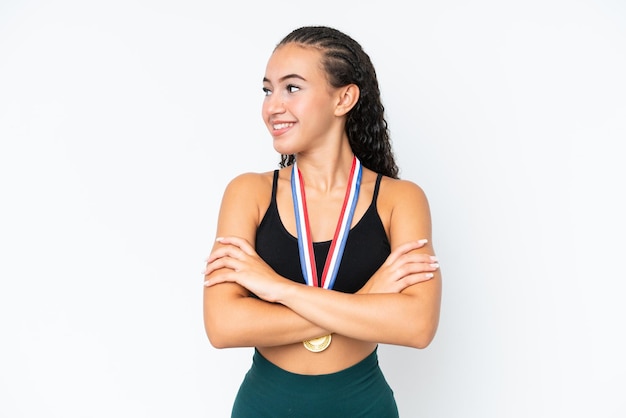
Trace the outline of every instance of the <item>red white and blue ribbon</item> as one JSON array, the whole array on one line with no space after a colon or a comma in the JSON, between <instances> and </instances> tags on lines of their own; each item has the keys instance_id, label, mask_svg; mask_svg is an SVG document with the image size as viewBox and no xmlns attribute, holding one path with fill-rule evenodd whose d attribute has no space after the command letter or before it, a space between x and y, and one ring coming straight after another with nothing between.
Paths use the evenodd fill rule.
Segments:
<instances>
[{"instance_id":1,"label":"red white and blue ribbon","mask_svg":"<svg viewBox=\"0 0 626 418\"><path fill-rule=\"evenodd\" d=\"M333 239L326 260L319 284L311 234L305 194L304 181L295 161L292 169L291 184L297 228L300 261L303 274L306 284L331 290L335 281L347 239L359 194L362 172L362 166L356 155L353 160L345 196Z\"/></svg>"}]
</instances>

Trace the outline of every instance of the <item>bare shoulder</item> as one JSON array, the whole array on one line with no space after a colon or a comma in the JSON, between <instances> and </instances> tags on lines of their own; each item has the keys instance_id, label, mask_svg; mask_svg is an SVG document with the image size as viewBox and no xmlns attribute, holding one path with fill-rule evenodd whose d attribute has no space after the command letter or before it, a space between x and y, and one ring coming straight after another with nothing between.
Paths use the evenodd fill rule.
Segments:
<instances>
[{"instance_id":1,"label":"bare shoulder","mask_svg":"<svg viewBox=\"0 0 626 418\"><path fill-rule=\"evenodd\" d=\"M399 179L395 179L387 177L383 177L381 184L380 193L382 200L390 205L392 210L399 205L400 206L413 206L417 209L424 206L428 207L428 200L426 194L421 186L409 180Z\"/></svg>"},{"instance_id":2,"label":"bare shoulder","mask_svg":"<svg viewBox=\"0 0 626 418\"><path fill-rule=\"evenodd\" d=\"M218 230L221 235L234 235L243 236L244 231L248 236L253 236L253 232L258 225L270 202L273 176L273 172L257 173L249 173L251 172L238 175L228 182L224 192L221 204Z\"/></svg>"},{"instance_id":3,"label":"bare shoulder","mask_svg":"<svg viewBox=\"0 0 626 418\"><path fill-rule=\"evenodd\" d=\"M431 217L429 203L426 194L420 185L408 180L384 177L380 189L378 203L380 217L387 228L389 236L392 242L392 247L407 241L425 238L431 240Z\"/></svg>"},{"instance_id":4,"label":"bare shoulder","mask_svg":"<svg viewBox=\"0 0 626 418\"><path fill-rule=\"evenodd\" d=\"M239 193L239 192L254 191L269 187L271 188L273 172L256 173L250 172L240 174L233 178L228 184L226 190Z\"/></svg>"},{"instance_id":5,"label":"bare shoulder","mask_svg":"<svg viewBox=\"0 0 626 418\"><path fill-rule=\"evenodd\" d=\"M228 201L233 201L237 203L249 205L254 202L262 205L265 201L269 202L271 194L273 172L255 173L249 172L238 175L229 181L224 192L223 200Z\"/></svg>"}]
</instances>

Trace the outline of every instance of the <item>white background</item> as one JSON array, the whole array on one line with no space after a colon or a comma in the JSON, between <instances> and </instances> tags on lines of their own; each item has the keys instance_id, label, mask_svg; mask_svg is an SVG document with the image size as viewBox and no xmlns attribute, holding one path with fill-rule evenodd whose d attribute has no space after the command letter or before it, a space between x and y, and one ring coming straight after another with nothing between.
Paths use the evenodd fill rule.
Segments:
<instances>
[{"instance_id":1,"label":"white background","mask_svg":"<svg viewBox=\"0 0 626 418\"><path fill-rule=\"evenodd\" d=\"M250 364L251 348L215 350L205 337L201 315L202 269L213 241L220 197L227 182L238 173L276 169L278 158L260 118L264 66L275 44L292 29L307 24L332 25L354 36L369 53L377 69L402 177L422 185L430 199L436 249L441 260L444 285L441 324L434 342L425 350L380 346L380 362L395 392L402 417L626 417L625 266L624 143L626 136L626 6L621 0L587 1L316 1L209 2L205 1L1 1L0 6L0 417L227 417L239 383Z\"/></svg>"}]
</instances>

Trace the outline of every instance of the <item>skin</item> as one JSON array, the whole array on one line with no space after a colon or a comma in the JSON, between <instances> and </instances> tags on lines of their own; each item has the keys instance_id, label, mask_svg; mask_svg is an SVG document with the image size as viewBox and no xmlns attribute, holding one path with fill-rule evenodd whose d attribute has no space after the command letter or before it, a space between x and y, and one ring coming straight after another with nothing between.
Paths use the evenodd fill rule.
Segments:
<instances>
[{"instance_id":1,"label":"skin","mask_svg":"<svg viewBox=\"0 0 626 418\"><path fill-rule=\"evenodd\" d=\"M384 264L355 295L301 285L278 275L257 254L254 247L256 230L270 203L273 172L243 174L232 180L225 190L218 220L216 240L205 270L204 317L206 332L212 344L217 348L254 346L270 361L284 369L299 374L322 374L336 372L357 363L373 351L378 343L424 348L430 344L438 327L441 295L441 275L432 244L430 210L424 191L412 182L383 177L376 206L393 250ZM272 137L274 149L281 154L295 154L304 180L313 242L331 240L343 200L353 156L345 131L346 115L360 98L357 85L334 88L330 86L320 63L321 51L288 43L278 48L269 59L263 83L266 94L261 114ZM283 225L290 234L297 236L290 185L291 167L280 169L277 196L278 209ZM357 224L372 201L376 173L364 168L360 194L352 224ZM312 353L303 348L302 341L330 333L333 337L330 347L321 353ZM250 291L261 299L250 298Z\"/></svg>"}]
</instances>

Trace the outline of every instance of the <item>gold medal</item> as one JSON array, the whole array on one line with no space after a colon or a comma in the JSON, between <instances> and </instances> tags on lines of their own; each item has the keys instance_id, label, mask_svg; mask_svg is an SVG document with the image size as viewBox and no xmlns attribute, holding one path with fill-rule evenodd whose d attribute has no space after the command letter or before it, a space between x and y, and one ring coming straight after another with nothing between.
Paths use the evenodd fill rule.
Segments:
<instances>
[{"instance_id":1,"label":"gold medal","mask_svg":"<svg viewBox=\"0 0 626 418\"><path fill-rule=\"evenodd\" d=\"M293 165L291 179L291 185L297 231L299 256L304 280L307 285L327 289L332 289L334 284L342 257L358 199L361 182L362 166L358 158L354 155L343 203L331 245L320 277L317 273L315 254L306 204L304 181L295 161ZM302 342L304 346L310 352L319 353L328 348L331 343L331 334Z\"/></svg>"},{"instance_id":2,"label":"gold medal","mask_svg":"<svg viewBox=\"0 0 626 418\"><path fill-rule=\"evenodd\" d=\"M321 337L309 340L303 342L304 347L308 350L315 353L324 351L330 344L332 339L330 334Z\"/></svg>"}]
</instances>

